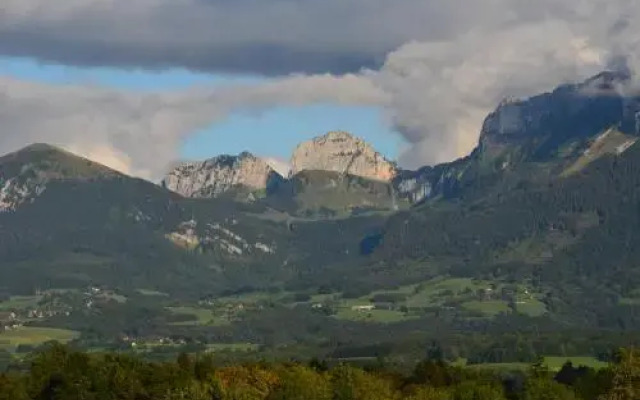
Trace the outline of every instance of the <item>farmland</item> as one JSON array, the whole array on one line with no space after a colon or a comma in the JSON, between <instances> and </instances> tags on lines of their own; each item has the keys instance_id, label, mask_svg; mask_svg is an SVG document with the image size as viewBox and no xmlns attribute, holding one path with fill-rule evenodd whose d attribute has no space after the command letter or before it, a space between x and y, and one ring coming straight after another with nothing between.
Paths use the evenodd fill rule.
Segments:
<instances>
[{"instance_id":1,"label":"farmland","mask_svg":"<svg viewBox=\"0 0 640 400\"><path fill-rule=\"evenodd\" d=\"M66 343L78 337L78 333L70 330L39 327L29 327L25 326L0 333L0 348L7 350L15 350L19 345L37 346L50 341L56 341L62 343Z\"/></svg>"}]
</instances>

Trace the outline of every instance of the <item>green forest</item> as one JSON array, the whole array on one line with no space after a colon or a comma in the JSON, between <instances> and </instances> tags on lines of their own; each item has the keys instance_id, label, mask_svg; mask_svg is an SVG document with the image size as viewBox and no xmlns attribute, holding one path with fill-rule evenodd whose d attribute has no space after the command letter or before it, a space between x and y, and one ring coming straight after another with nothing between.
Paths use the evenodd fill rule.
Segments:
<instances>
[{"instance_id":1,"label":"green forest","mask_svg":"<svg viewBox=\"0 0 640 400\"><path fill-rule=\"evenodd\" d=\"M382 359L374 365L365 368L346 364L332 364L315 359L307 363L293 362L270 363L265 361L242 364L222 365L211 355L180 354L173 362L152 362L117 353L91 354L80 352L59 344L54 344L35 354L24 364L12 366L9 371L0 376L0 400L179 400L389 400L580 400L637 400L640 396L640 350L632 348L620 349L609 366L599 369L566 363L557 372L539 361L520 371L510 372L464 367L448 364L436 357L421 361L409 373L401 373L387 367Z\"/></svg>"}]
</instances>

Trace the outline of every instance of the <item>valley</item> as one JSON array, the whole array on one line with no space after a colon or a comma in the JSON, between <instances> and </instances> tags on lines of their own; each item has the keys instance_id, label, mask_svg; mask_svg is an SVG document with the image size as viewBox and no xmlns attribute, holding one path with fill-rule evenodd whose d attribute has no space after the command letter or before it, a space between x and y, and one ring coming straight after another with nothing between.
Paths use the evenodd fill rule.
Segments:
<instances>
[{"instance_id":1,"label":"valley","mask_svg":"<svg viewBox=\"0 0 640 400\"><path fill-rule=\"evenodd\" d=\"M151 359L168 359L182 352L212 352L222 360L288 359L373 360L383 358L399 365L411 365L434 346L448 361L463 360L471 365L511 365L534 362L539 356L607 359L614 347L634 345L640 326L640 255L635 245L639 240L640 157L634 113L625 108L633 103L614 91L589 95L592 87L623 78L611 72L531 98L501 104L485 121L477 148L462 159L412 171L402 170L363 141L345 132L330 132L300 145L292 157L295 168L285 177L264 160L247 153L179 164L158 184L131 177L47 144L34 145L0 158L0 326L0 347L12 357L21 357L55 339L88 351L110 350L136 353Z\"/></svg>"}]
</instances>

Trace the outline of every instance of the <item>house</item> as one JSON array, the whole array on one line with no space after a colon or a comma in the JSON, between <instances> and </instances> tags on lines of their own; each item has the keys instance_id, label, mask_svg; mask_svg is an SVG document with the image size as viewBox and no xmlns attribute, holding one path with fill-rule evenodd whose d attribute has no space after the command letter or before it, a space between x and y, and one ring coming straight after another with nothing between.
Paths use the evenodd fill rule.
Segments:
<instances>
[{"instance_id":1,"label":"house","mask_svg":"<svg viewBox=\"0 0 640 400\"><path fill-rule=\"evenodd\" d=\"M0 312L0 328L4 328L14 326L17 322L17 317L16 313L12 312Z\"/></svg>"},{"instance_id":2,"label":"house","mask_svg":"<svg viewBox=\"0 0 640 400\"><path fill-rule=\"evenodd\" d=\"M361 305L357 306L353 306L351 309L355 311L371 311L375 309L375 306L373 305Z\"/></svg>"},{"instance_id":3,"label":"house","mask_svg":"<svg viewBox=\"0 0 640 400\"><path fill-rule=\"evenodd\" d=\"M15 312L0 312L0 322L11 322L18 318Z\"/></svg>"}]
</instances>

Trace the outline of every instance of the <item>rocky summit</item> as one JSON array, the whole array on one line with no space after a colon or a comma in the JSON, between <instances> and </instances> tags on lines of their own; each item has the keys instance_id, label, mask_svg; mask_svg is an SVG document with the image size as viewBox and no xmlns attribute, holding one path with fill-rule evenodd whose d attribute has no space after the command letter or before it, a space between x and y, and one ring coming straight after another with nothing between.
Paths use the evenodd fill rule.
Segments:
<instances>
[{"instance_id":1,"label":"rocky summit","mask_svg":"<svg viewBox=\"0 0 640 400\"><path fill-rule=\"evenodd\" d=\"M292 174L296 174L302 171L314 170L329 171L356 176L368 179L389 182L397 175L398 170L394 163L387 160L367 143L361 139L357 138L346 132L335 131L303 143L297 146L291 160Z\"/></svg>"},{"instance_id":2,"label":"rocky summit","mask_svg":"<svg viewBox=\"0 0 640 400\"><path fill-rule=\"evenodd\" d=\"M203 198L208 197L216 197L234 188L241 188L256 191L265 189L274 183L283 179L266 161L247 152L244 152L237 156L223 155L201 162L186 162L179 165L169 172L161 184L168 189L187 197Z\"/></svg>"}]
</instances>

